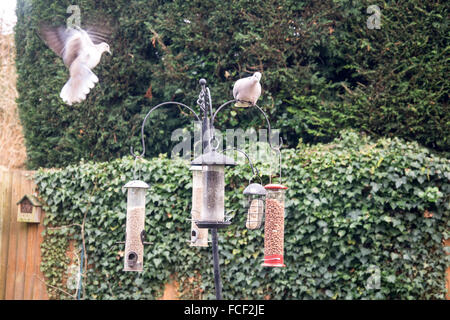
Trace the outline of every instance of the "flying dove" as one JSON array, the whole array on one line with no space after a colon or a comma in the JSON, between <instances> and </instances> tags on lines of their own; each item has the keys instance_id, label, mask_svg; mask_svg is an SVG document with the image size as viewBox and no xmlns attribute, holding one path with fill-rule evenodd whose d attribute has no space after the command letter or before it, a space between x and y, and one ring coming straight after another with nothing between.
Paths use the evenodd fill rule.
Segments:
<instances>
[{"instance_id":1,"label":"flying dove","mask_svg":"<svg viewBox=\"0 0 450 320\"><path fill-rule=\"evenodd\" d=\"M106 40L105 34L93 28L89 28L85 30L78 27L70 28L59 27L55 28L44 26L40 28L40 34L44 41L56 54L62 58L64 63L68 68L70 73L70 77L60 92L60 96L64 102L71 106L74 103L78 103L86 99L86 96L99 80L98 77L90 70L97 66L104 51L111 54L109 46L104 40Z\"/></svg>"},{"instance_id":2,"label":"flying dove","mask_svg":"<svg viewBox=\"0 0 450 320\"><path fill-rule=\"evenodd\" d=\"M254 72L253 76L240 79L234 84L233 93L234 99L238 100L235 105L237 107L248 107L256 104L257 101L261 94L261 84L260 86L261 72Z\"/></svg>"}]
</instances>

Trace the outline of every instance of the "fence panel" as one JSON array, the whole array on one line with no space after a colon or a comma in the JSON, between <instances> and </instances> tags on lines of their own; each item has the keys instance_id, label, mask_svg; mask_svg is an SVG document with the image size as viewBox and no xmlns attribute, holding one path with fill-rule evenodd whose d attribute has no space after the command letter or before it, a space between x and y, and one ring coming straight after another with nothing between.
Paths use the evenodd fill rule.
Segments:
<instances>
[{"instance_id":1,"label":"fence panel","mask_svg":"<svg viewBox=\"0 0 450 320\"><path fill-rule=\"evenodd\" d=\"M4 299L9 300L44 300L48 298L44 282L43 281L44 277L40 271L40 245L42 241L41 233L43 229L42 216L41 223L37 224L17 222L17 203L24 194L33 194L35 186L32 180L33 171L11 170L0 168L0 300Z\"/></svg>"}]
</instances>

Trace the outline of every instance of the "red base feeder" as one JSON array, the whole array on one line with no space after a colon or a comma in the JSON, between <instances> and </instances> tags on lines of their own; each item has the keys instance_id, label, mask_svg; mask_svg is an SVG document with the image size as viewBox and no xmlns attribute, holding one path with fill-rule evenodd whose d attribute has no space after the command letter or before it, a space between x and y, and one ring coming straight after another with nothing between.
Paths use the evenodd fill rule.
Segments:
<instances>
[{"instance_id":1,"label":"red base feeder","mask_svg":"<svg viewBox=\"0 0 450 320\"><path fill-rule=\"evenodd\" d=\"M264 257L264 262L262 265L262 266L267 267L286 267L286 266L283 262L283 255L269 255Z\"/></svg>"},{"instance_id":2,"label":"red base feeder","mask_svg":"<svg viewBox=\"0 0 450 320\"><path fill-rule=\"evenodd\" d=\"M270 184L265 186L266 191L267 189L265 208L266 208L266 213L264 239L264 262L261 266L268 267L286 267L283 260L284 242L284 194L287 187L279 184Z\"/></svg>"}]
</instances>

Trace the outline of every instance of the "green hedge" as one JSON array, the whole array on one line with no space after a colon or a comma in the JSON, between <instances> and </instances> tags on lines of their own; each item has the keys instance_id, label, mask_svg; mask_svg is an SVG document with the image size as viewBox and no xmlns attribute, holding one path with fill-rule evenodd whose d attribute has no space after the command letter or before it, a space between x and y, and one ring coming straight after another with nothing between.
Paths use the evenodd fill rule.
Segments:
<instances>
[{"instance_id":1,"label":"green hedge","mask_svg":"<svg viewBox=\"0 0 450 320\"><path fill-rule=\"evenodd\" d=\"M341 128L353 127L377 136L398 136L418 142L439 151L450 151L450 112L448 104L449 81L448 46L448 5L441 1L377 1L381 11L381 29L369 30L365 24L370 15L365 11L374 1L329 0L325 1L286 0L282 1L213 1L105 0L101 1L81 0L19 0L17 7L18 22L16 28L18 104L26 142L29 168L62 167L82 160L108 161L128 154L130 145L139 146L139 128L144 115L153 106L163 101L176 100L194 107L199 93L198 80L205 77L211 89L214 104L218 105L230 99L233 82L258 70L263 72L263 94L258 104L268 113L274 127L281 129L284 141L294 148L301 137L305 143L330 142ZM44 21L64 26L68 15L65 10L72 4L80 5L82 26L96 21L95 15L108 19L115 27L111 42L112 56L106 55L95 71L100 81L81 105L70 107L62 103L58 95L69 74L62 62L37 36L37 26ZM179 109L163 109L150 118L148 126L157 124L157 130L148 131L148 157L171 151L171 141L159 137L187 124L189 118L180 116ZM250 127L265 127L264 119L251 110L237 114L226 112L218 116L218 128Z\"/></svg>"},{"instance_id":2,"label":"green hedge","mask_svg":"<svg viewBox=\"0 0 450 320\"><path fill-rule=\"evenodd\" d=\"M248 165L243 164L226 171L226 211L234 213L233 224L218 233L224 299L445 299L445 271L448 264L442 240L449 237L450 160L437 157L416 143L410 143L394 138L375 141L352 132L345 132L329 144L301 145L299 149L283 150L283 182L288 186L285 228L285 268L262 268L264 230L249 231L245 229L246 210L242 208L243 191L251 175ZM193 248L187 241L190 237L191 175L188 162L163 158L141 161L141 178L152 186L147 194L146 229L151 245L145 246L144 273L122 272L124 244L115 244L125 239L126 195L121 186L133 178L133 159L127 157L103 163L82 163L59 170L39 170L35 178L41 197L44 201L46 231L42 251L42 269L49 284L72 293L61 282L65 279L68 262L64 255L69 239L74 239L76 248L81 247L80 225L85 215L85 239L89 268L84 279L83 299L153 299L161 296L163 286L173 274L180 283L183 298L214 298L214 287L211 248ZM270 165L258 163L264 184L269 181ZM49 287L52 298L68 298L62 291ZM376 276L379 280L380 287L367 287Z\"/></svg>"}]
</instances>

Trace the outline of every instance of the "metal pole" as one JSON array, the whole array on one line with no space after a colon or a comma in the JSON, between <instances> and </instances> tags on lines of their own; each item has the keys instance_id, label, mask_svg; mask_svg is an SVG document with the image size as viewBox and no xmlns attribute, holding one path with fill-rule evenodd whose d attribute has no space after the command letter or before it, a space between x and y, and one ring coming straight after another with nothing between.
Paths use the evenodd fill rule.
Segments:
<instances>
[{"instance_id":1,"label":"metal pole","mask_svg":"<svg viewBox=\"0 0 450 320\"><path fill-rule=\"evenodd\" d=\"M212 109L210 97L206 90L206 80L202 79L201 78L200 83L202 87L203 94L203 110L202 133L202 153L209 151L210 138L212 134L211 130L214 130L211 122L209 117L212 117ZM218 242L218 232L216 228L211 228L212 242L212 249L213 261L214 277L216 300L222 300L222 287L221 283L220 272ZM209 116L209 110L211 113ZM204 192L208 192L205 189Z\"/></svg>"},{"instance_id":2,"label":"metal pole","mask_svg":"<svg viewBox=\"0 0 450 320\"><path fill-rule=\"evenodd\" d=\"M216 299L218 300L222 300L222 288L220 274L219 256L218 253L218 235L216 227L215 229L211 229L212 241L212 249L213 259L214 275L215 287Z\"/></svg>"}]
</instances>

